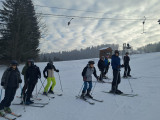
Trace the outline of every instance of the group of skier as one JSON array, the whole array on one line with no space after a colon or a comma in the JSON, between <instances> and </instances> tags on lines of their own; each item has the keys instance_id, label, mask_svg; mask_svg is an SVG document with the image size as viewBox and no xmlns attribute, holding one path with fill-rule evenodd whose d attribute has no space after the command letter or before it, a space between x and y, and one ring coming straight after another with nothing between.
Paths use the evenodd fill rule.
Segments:
<instances>
[{"instance_id":1,"label":"group of skier","mask_svg":"<svg viewBox=\"0 0 160 120\"><path fill-rule=\"evenodd\" d=\"M109 55L105 56L107 57L102 56L98 62L98 67L100 71L100 77L97 76L96 72L96 68L94 66L95 62L93 61L89 61L86 67L83 69L82 74L83 79L84 83L84 87L82 91L81 98L85 99L85 96L92 98L93 98L90 93L90 92L92 88L92 74L94 74L95 78L99 81L103 82L103 78L107 79L105 78L108 78L105 76L108 71L110 63L108 59L109 57ZM111 62L111 64L113 72L113 79L111 88L110 93L117 94L122 94L123 92L118 89L118 85L120 84L121 80L120 71L122 66L123 67L125 68L124 75L123 77L125 78L127 77L131 77L130 72L131 71L129 63L130 59L128 55L130 53L126 52L126 55L124 57L124 64L121 65L121 63L119 55L119 51L117 50L115 50L114 53L114 55L112 55ZM87 87L87 84L89 84L89 87ZM87 94L86 92L87 90Z\"/></svg>"},{"instance_id":2,"label":"group of skier","mask_svg":"<svg viewBox=\"0 0 160 120\"><path fill-rule=\"evenodd\" d=\"M0 116L4 116L5 112L10 113L12 112L10 108L11 103L15 97L16 91L22 81L20 73L17 67L18 66L18 62L14 60L12 60L8 69L4 72L1 81L1 86L3 86L5 90L5 94L3 99L0 104ZM81 96L80 97L84 99L86 96L90 98L94 98L91 96L92 84L92 73L98 82L99 81L103 82L103 78L108 78L106 75L109 69L110 63L109 59L108 61L109 55L105 55L107 56L102 56L98 62L98 67L100 71L100 76L101 77L97 76L96 69L94 66L95 62L93 61L89 61L86 67L83 69L82 74L84 85ZM24 104L29 105L34 103L35 102L31 101L32 93L38 81L38 79L41 79L41 73L39 67L35 65L33 60L28 60L23 68L22 73L21 73L24 77L24 85L22 89L21 95L22 99L22 104ZM130 59L128 55L128 51L124 57L124 64L121 65L119 54L119 50L115 50L114 54L111 59L111 64L113 72L113 79L111 87L110 93L118 94L122 94L123 92L118 89L118 85L120 84L121 80L120 71L121 67L125 68L124 74L123 78L130 77L131 77L130 72L131 70L129 64ZM48 95L48 93L54 94L54 88L56 84L56 81L54 75L54 71L59 73L59 70L55 68L52 61L49 61L43 71L43 75L46 80L47 78L47 84L44 88L43 96L44 95ZM52 83L51 87L50 88L51 81Z\"/></svg>"},{"instance_id":3,"label":"group of skier","mask_svg":"<svg viewBox=\"0 0 160 120\"><path fill-rule=\"evenodd\" d=\"M4 116L6 112L7 113L12 113L12 111L10 108L11 103L13 100L15 96L17 88L19 88L19 84L23 82L22 81L20 73L17 66L18 66L18 62L16 60L12 60L9 67L3 74L1 81L1 87L2 85L5 90L5 92L4 99L1 101L0 106L0 116ZM34 60L28 60L22 70L22 73L21 73L24 77L24 85L22 89L21 95L22 99L22 103L21 104L29 105L34 103L35 102L31 101L32 93L38 81L38 79L41 79L41 73L39 67L34 64ZM56 69L51 60L47 65L43 71L44 77L45 78L47 79L47 84L44 90L43 94L46 95L47 95L48 92L54 94L53 90L56 83L54 75L54 71L58 72L60 71ZM48 90L49 87L51 83L52 80L52 85L49 91ZM46 74L47 71L47 76Z\"/></svg>"}]
</instances>

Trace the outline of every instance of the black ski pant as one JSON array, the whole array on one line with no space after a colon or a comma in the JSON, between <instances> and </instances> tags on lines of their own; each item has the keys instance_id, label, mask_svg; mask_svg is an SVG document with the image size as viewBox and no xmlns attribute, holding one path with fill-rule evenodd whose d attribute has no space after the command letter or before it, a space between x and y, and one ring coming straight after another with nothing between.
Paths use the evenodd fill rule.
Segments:
<instances>
[{"instance_id":1,"label":"black ski pant","mask_svg":"<svg viewBox=\"0 0 160 120\"><path fill-rule=\"evenodd\" d=\"M16 92L17 88L9 88L9 87L5 89L5 93L4 98L1 102L0 105L0 110L4 109L4 107L10 107L11 103L14 99Z\"/></svg>"},{"instance_id":2,"label":"black ski pant","mask_svg":"<svg viewBox=\"0 0 160 120\"><path fill-rule=\"evenodd\" d=\"M125 65L124 70L124 76L129 76L130 74L131 69L129 64L127 65Z\"/></svg>"},{"instance_id":3,"label":"black ski pant","mask_svg":"<svg viewBox=\"0 0 160 120\"><path fill-rule=\"evenodd\" d=\"M104 71L104 69L103 69L101 70L100 71L100 81L102 81L105 74Z\"/></svg>"},{"instance_id":4,"label":"black ski pant","mask_svg":"<svg viewBox=\"0 0 160 120\"><path fill-rule=\"evenodd\" d=\"M25 93L27 89L28 85L25 81L24 87L23 85L21 96L22 94L24 96Z\"/></svg>"},{"instance_id":5,"label":"black ski pant","mask_svg":"<svg viewBox=\"0 0 160 120\"><path fill-rule=\"evenodd\" d=\"M113 77L112 86L112 90L115 91L118 89L118 85L120 84L121 80L120 71L118 70L113 70Z\"/></svg>"},{"instance_id":6,"label":"black ski pant","mask_svg":"<svg viewBox=\"0 0 160 120\"><path fill-rule=\"evenodd\" d=\"M108 72L109 66L106 66L105 69L104 74L105 76Z\"/></svg>"},{"instance_id":7,"label":"black ski pant","mask_svg":"<svg viewBox=\"0 0 160 120\"><path fill-rule=\"evenodd\" d=\"M26 93L24 95L24 101L30 101L30 99L32 95L32 93L37 83L37 81L32 82L28 83L28 85Z\"/></svg>"}]
</instances>

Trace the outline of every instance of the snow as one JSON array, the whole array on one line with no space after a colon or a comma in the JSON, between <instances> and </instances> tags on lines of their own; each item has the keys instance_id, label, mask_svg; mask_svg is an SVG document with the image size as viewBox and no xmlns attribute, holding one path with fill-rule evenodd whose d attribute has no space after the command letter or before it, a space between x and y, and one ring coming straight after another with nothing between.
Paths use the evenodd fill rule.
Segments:
<instances>
[{"instance_id":1,"label":"snow","mask_svg":"<svg viewBox=\"0 0 160 120\"><path fill-rule=\"evenodd\" d=\"M109 48L110 47L107 47L99 49L100 50L105 50Z\"/></svg>"},{"instance_id":2,"label":"snow","mask_svg":"<svg viewBox=\"0 0 160 120\"><path fill-rule=\"evenodd\" d=\"M17 118L17 120L158 120L160 117L160 58L160 53L151 53L147 54L143 54L133 55L132 54L130 63L132 71L131 70L131 75L139 79L130 79L131 84L133 89L133 93L139 94L135 97L115 96L111 94L103 93L100 91L109 91L111 87L111 84L103 83L97 83L95 88L93 92L93 96L98 99L103 99L104 101L103 103L95 102L95 105L91 105L79 99L76 99L75 96L78 95L83 83L81 75L82 70L86 65L89 60L66 61L62 62L54 62L55 66L60 70L60 74L63 87L63 96L56 96L55 94L55 99L51 99L50 102L47 97L40 95L37 97L44 99L40 102L45 102L49 101L49 105L47 105L43 108L26 107L26 111L25 113L22 106L11 106L11 109L16 113L22 114L22 118ZM125 93L131 93L131 89L127 79L122 79L118 89L122 90ZM54 91L61 92L60 87L59 79L57 73L55 73L57 84ZM40 68L42 72L46 64L47 63L36 63ZM0 66L0 76L1 76L5 68L4 66ZM112 70L110 66L108 77L112 79ZM17 103L21 101L16 97L12 103ZM38 91L41 86L40 80L37 85ZM20 95L21 89L17 89L17 95ZM21 71L24 65L20 65L19 68ZM98 58L94 59L97 64ZM123 75L123 68L120 74ZM97 69L97 73L99 74L99 70ZM36 94L36 90L32 93ZM42 76L42 82L44 79ZM94 76L93 78L94 82L95 80ZM0 120L4 120L2 117ZM95 67L98 68L96 64ZM4 95L4 89L3 92Z\"/></svg>"}]
</instances>

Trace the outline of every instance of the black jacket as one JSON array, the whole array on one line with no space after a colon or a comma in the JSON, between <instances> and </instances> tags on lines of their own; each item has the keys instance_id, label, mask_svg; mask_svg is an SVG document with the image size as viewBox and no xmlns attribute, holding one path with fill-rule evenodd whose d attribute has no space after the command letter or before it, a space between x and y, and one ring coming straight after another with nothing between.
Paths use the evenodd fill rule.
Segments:
<instances>
[{"instance_id":1,"label":"black jacket","mask_svg":"<svg viewBox=\"0 0 160 120\"><path fill-rule=\"evenodd\" d=\"M124 56L124 65L129 65L130 57L128 56Z\"/></svg>"},{"instance_id":2,"label":"black jacket","mask_svg":"<svg viewBox=\"0 0 160 120\"><path fill-rule=\"evenodd\" d=\"M38 78L41 78L41 73L39 67L35 66L37 65L33 65L29 67L28 68L26 71L26 78L28 82L28 83L32 83L33 82L34 83L38 81Z\"/></svg>"},{"instance_id":3,"label":"black jacket","mask_svg":"<svg viewBox=\"0 0 160 120\"><path fill-rule=\"evenodd\" d=\"M55 66L49 63L48 63L46 67L44 68L43 73L44 77L47 78L48 76L48 70L50 69L54 69L54 71L58 72L58 71L55 67ZM47 75L44 73L47 72Z\"/></svg>"},{"instance_id":4,"label":"black jacket","mask_svg":"<svg viewBox=\"0 0 160 120\"><path fill-rule=\"evenodd\" d=\"M104 70L106 66L105 65L105 61L100 59L98 62L98 67L100 71L104 71Z\"/></svg>"},{"instance_id":5,"label":"black jacket","mask_svg":"<svg viewBox=\"0 0 160 120\"><path fill-rule=\"evenodd\" d=\"M22 83L22 79L21 79L19 70L16 68L16 70L13 70L11 67L7 69L4 73L1 80L1 85L3 85L5 89L8 87L13 88L11 87L15 88L18 88L19 87L19 83Z\"/></svg>"}]
</instances>

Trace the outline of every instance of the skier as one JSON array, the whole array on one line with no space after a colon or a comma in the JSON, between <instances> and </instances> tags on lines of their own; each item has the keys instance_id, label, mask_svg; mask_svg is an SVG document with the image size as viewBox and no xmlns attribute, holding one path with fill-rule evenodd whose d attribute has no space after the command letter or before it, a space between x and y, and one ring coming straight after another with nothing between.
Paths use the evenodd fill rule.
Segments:
<instances>
[{"instance_id":1,"label":"skier","mask_svg":"<svg viewBox=\"0 0 160 120\"><path fill-rule=\"evenodd\" d=\"M30 62L31 61L27 61L24 67L23 68L21 73L24 77L24 85L22 89L21 97L23 97L25 92L26 92L27 86L28 86L26 78L26 70L28 69Z\"/></svg>"},{"instance_id":2,"label":"skier","mask_svg":"<svg viewBox=\"0 0 160 120\"><path fill-rule=\"evenodd\" d=\"M7 68L7 69L3 74L1 81L1 86L3 86L5 90L5 92L4 99L1 101L0 106L0 116L5 116L5 112L8 113L12 113L11 109L10 108L11 103L13 100L16 93L17 88L19 87L19 83L22 83L21 76L20 78L20 73L17 67L18 64L16 60L12 60L9 68Z\"/></svg>"},{"instance_id":3,"label":"skier","mask_svg":"<svg viewBox=\"0 0 160 120\"><path fill-rule=\"evenodd\" d=\"M108 61L109 55L106 55L104 62L105 62L105 69L104 74L104 78L107 79L109 77L106 77L106 75L108 72L109 67L110 63L109 59Z\"/></svg>"},{"instance_id":4,"label":"skier","mask_svg":"<svg viewBox=\"0 0 160 120\"><path fill-rule=\"evenodd\" d=\"M123 75L124 78L129 77L131 77L130 73L131 69L129 64L130 58L128 55L130 53L126 52L126 55L124 57L124 77Z\"/></svg>"},{"instance_id":5,"label":"skier","mask_svg":"<svg viewBox=\"0 0 160 120\"><path fill-rule=\"evenodd\" d=\"M50 61L47 65L43 71L44 78L48 79L47 80L47 85L45 87L43 94L46 95L49 93L54 94L53 90L56 84L56 81L54 75L54 71L59 72L59 70L54 67L56 66L54 66L52 61ZM51 88L50 86L51 82L52 80L52 85ZM49 90L48 92L48 90L49 86L50 88ZM47 71L47 75L45 74Z\"/></svg>"},{"instance_id":6,"label":"skier","mask_svg":"<svg viewBox=\"0 0 160 120\"><path fill-rule=\"evenodd\" d=\"M93 73L95 77L98 81L99 78L96 73L96 70L94 66L95 62L93 61L89 61L86 67L83 69L82 74L84 83L84 87L82 91L81 98L85 98L83 97L87 96L91 98L93 98L90 93L92 88L92 75ZM88 85L89 83L89 87L87 87ZM86 95L86 91L87 89L87 93Z\"/></svg>"},{"instance_id":7,"label":"skier","mask_svg":"<svg viewBox=\"0 0 160 120\"><path fill-rule=\"evenodd\" d=\"M25 92L23 100L26 105L28 105L34 103L34 102L30 100L31 96L36 84L37 84L38 80L38 77L40 79L41 78L41 74L40 70L38 66L34 65L34 61L33 60L29 60L28 62L29 66L27 70L26 71L26 75L27 85L28 83L27 91Z\"/></svg>"},{"instance_id":8,"label":"skier","mask_svg":"<svg viewBox=\"0 0 160 120\"><path fill-rule=\"evenodd\" d=\"M100 77L99 81L103 81L104 74L106 66L105 65L104 56L101 56L100 60L98 62L98 67L100 71Z\"/></svg>"},{"instance_id":9,"label":"skier","mask_svg":"<svg viewBox=\"0 0 160 120\"><path fill-rule=\"evenodd\" d=\"M115 50L115 54L113 56L112 54L111 63L113 71L113 78L111 90L110 92L116 94L122 94L123 92L119 90L118 89L118 85L119 85L121 81L120 72L120 68L125 66L123 65L121 65L120 62L119 51L117 50Z\"/></svg>"}]
</instances>

